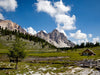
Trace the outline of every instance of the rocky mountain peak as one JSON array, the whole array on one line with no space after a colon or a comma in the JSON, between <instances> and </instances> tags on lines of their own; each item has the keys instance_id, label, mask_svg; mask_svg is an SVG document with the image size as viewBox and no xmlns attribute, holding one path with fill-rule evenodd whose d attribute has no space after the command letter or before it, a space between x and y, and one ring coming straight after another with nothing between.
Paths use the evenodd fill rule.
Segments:
<instances>
[{"instance_id":1,"label":"rocky mountain peak","mask_svg":"<svg viewBox=\"0 0 100 75\"><path fill-rule=\"evenodd\" d=\"M51 32L54 33L58 33L60 32L56 29L55 29Z\"/></svg>"},{"instance_id":2,"label":"rocky mountain peak","mask_svg":"<svg viewBox=\"0 0 100 75\"><path fill-rule=\"evenodd\" d=\"M48 34L46 33L42 30L39 32L37 32L39 33L34 36L38 36L38 37L43 39L43 38L47 39L46 38Z\"/></svg>"},{"instance_id":3,"label":"rocky mountain peak","mask_svg":"<svg viewBox=\"0 0 100 75\"><path fill-rule=\"evenodd\" d=\"M46 33L42 30L37 34L39 35L46 36L48 34Z\"/></svg>"},{"instance_id":4,"label":"rocky mountain peak","mask_svg":"<svg viewBox=\"0 0 100 75\"><path fill-rule=\"evenodd\" d=\"M61 33L56 29L55 29L50 33L48 33L48 34L43 31L40 32L36 34L36 36L41 38L56 46L57 47L71 47L75 46L75 44L68 40L66 36L62 33Z\"/></svg>"},{"instance_id":5,"label":"rocky mountain peak","mask_svg":"<svg viewBox=\"0 0 100 75\"><path fill-rule=\"evenodd\" d=\"M0 27L1 27L5 29L6 28L12 31L16 30L21 32L22 33L26 33L26 31L22 28L20 28L22 27L17 24L9 20L1 20L0 18Z\"/></svg>"},{"instance_id":6,"label":"rocky mountain peak","mask_svg":"<svg viewBox=\"0 0 100 75\"><path fill-rule=\"evenodd\" d=\"M48 34L50 34L58 36L60 33L57 29L55 29L50 33Z\"/></svg>"},{"instance_id":7,"label":"rocky mountain peak","mask_svg":"<svg viewBox=\"0 0 100 75\"><path fill-rule=\"evenodd\" d=\"M39 33L47 34L45 31L41 30Z\"/></svg>"}]
</instances>

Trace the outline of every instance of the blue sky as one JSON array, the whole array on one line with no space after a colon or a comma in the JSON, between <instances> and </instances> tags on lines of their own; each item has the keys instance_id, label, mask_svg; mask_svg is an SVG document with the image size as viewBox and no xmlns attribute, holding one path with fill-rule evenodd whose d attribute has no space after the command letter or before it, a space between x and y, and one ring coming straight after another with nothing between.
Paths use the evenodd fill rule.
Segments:
<instances>
[{"instance_id":1,"label":"blue sky","mask_svg":"<svg viewBox=\"0 0 100 75\"><path fill-rule=\"evenodd\" d=\"M52 30L57 28L59 31L65 33L67 35L68 39L72 40L72 41L77 43L89 41L94 42L99 41L100 33L99 34L100 22L100 0L8 0L3 0L5 1L0 0L0 18L3 19L7 20L11 20L16 23L20 25L24 28L29 32L30 30L30 33L33 28L33 34L35 31L35 33L39 31L44 30L47 32L51 32ZM65 8L66 7L64 11L63 8L63 7L58 4L57 6L57 2L62 2L62 4ZM47 1L47 3L51 3L47 6L51 8L49 9L51 10L47 9L46 4L44 4L42 3L46 3L45 1ZM65 18L62 17L60 19L57 14L65 16ZM50 11L53 11L53 9L57 11L56 13ZM67 23L67 20L69 20L68 22L70 21L71 23ZM71 9L67 11L67 8ZM62 21L63 18L66 21ZM2 5L4 3L7 5ZM46 7L46 9L42 8L45 7ZM68 30L68 26L70 27ZM55 4L56 2L56 5L53 4ZM60 27L57 26L59 25ZM41 9L40 7L41 5ZM59 11L60 9L60 13Z\"/></svg>"}]
</instances>

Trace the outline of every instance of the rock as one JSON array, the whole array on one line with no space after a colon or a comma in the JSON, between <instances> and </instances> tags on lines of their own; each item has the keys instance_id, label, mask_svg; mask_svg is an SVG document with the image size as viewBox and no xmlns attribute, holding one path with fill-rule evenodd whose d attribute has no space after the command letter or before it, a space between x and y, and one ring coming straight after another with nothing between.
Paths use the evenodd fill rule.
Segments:
<instances>
[{"instance_id":1,"label":"rock","mask_svg":"<svg viewBox=\"0 0 100 75\"><path fill-rule=\"evenodd\" d=\"M0 18L0 27L4 29L7 28L7 29L12 31L16 30L22 33L26 33L26 31L22 28L20 28L22 27L17 24L12 22L13 21L7 20L1 20Z\"/></svg>"},{"instance_id":2,"label":"rock","mask_svg":"<svg viewBox=\"0 0 100 75\"><path fill-rule=\"evenodd\" d=\"M41 38L45 40L51 44L59 48L66 47L74 47L76 45L74 43L67 39L67 37L62 33L61 33L56 29L54 30L50 33L46 33L43 31L41 31L34 36L36 36Z\"/></svg>"}]
</instances>

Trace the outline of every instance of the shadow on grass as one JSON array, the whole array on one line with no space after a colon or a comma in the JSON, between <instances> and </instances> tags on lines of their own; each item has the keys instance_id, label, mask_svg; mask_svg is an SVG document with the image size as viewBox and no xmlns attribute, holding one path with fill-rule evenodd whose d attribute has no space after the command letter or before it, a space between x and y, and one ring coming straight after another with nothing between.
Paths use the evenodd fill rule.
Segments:
<instances>
[{"instance_id":1,"label":"shadow on grass","mask_svg":"<svg viewBox=\"0 0 100 75\"><path fill-rule=\"evenodd\" d=\"M15 68L0 68L0 70L8 70L13 69Z\"/></svg>"}]
</instances>

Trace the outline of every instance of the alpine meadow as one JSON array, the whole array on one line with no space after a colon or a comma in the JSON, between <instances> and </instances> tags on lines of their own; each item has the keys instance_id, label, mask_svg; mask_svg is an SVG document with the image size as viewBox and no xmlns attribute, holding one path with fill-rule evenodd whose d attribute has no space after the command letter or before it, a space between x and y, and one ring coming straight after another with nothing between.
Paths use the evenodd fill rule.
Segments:
<instances>
[{"instance_id":1,"label":"alpine meadow","mask_svg":"<svg viewBox=\"0 0 100 75\"><path fill-rule=\"evenodd\" d=\"M100 1L98 0L47 0L0 0L0 75L100 75L100 32L99 34L100 28Z\"/></svg>"}]
</instances>

